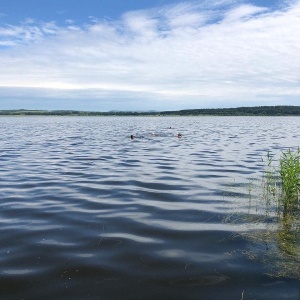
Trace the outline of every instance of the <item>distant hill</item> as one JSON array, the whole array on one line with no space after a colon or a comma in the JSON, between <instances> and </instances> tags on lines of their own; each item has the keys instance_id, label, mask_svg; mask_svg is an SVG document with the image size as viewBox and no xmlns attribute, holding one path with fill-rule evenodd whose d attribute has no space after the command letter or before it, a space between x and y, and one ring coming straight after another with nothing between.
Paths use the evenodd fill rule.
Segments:
<instances>
[{"instance_id":1,"label":"distant hill","mask_svg":"<svg viewBox=\"0 0 300 300\"><path fill-rule=\"evenodd\" d=\"M45 110L28 110L24 109L16 110L0 110L0 115L12 115L19 116L24 115L30 116L34 115L55 116L172 116L203 116L207 115L220 116L300 116L300 106L257 106L255 107L246 107L228 108L206 109L190 109L174 111L150 111L146 112L128 111L121 111L99 112L80 111L70 110L55 110L51 111Z\"/></svg>"}]
</instances>

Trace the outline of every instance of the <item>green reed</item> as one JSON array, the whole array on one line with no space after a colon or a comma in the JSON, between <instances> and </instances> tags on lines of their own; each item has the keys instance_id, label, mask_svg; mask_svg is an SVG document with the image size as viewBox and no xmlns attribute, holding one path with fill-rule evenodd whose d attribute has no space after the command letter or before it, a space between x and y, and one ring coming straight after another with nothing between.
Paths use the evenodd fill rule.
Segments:
<instances>
[{"instance_id":1,"label":"green reed","mask_svg":"<svg viewBox=\"0 0 300 300\"><path fill-rule=\"evenodd\" d=\"M265 231L257 232L253 232L252 236L252 240L257 240L261 239L267 246L265 254L263 258L266 264L270 266L272 270L270 276L285 276L300 279L300 212L299 208L300 174L300 148L295 151L289 149L285 151L281 151L279 159L277 161L272 154L268 151L265 163L263 182L263 190L262 199L265 204L266 214L267 218L272 211L277 217L277 221L274 225L273 222Z\"/></svg>"},{"instance_id":2,"label":"green reed","mask_svg":"<svg viewBox=\"0 0 300 300\"><path fill-rule=\"evenodd\" d=\"M300 175L300 150L299 148L294 152L289 149L286 151L282 151L279 160L279 165L276 167L273 165L274 161L272 154L268 150L267 156L265 161L263 160L266 164L264 171L264 181L265 185L264 198L267 202L272 201L269 196L273 196L273 200L276 200L277 208L282 208L284 212L291 211L299 208Z\"/></svg>"},{"instance_id":3,"label":"green reed","mask_svg":"<svg viewBox=\"0 0 300 300\"><path fill-rule=\"evenodd\" d=\"M253 243L250 249L243 250L243 254L247 256L249 259L262 261L268 268L268 275L275 277L283 277L294 278L300 280L300 201L299 197L300 185L300 148L294 151L289 149L282 151L276 156L268 150L267 156L262 159L264 166L263 177L258 180L250 181L254 188L249 188L249 202L248 213L232 214L224 222L246 223L249 229L239 234L248 239ZM263 225L263 229L250 229L254 225L259 225Z\"/></svg>"},{"instance_id":4,"label":"green reed","mask_svg":"<svg viewBox=\"0 0 300 300\"><path fill-rule=\"evenodd\" d=\"M290 149L286 152L282 152L279 161L279 171L281 179L283 195L284 208L285 210L296 209L299 207L299 202L300 180L300 150L299 147L297 151L293 152Z\"/></svg>"}]
</instances>

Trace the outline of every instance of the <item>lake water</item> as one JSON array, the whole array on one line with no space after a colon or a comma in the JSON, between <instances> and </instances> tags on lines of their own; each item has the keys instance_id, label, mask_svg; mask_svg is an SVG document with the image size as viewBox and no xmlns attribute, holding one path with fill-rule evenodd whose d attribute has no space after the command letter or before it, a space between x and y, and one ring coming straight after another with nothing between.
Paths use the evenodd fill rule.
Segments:
<instances>
[{"instance_id":1,"label":"lake water","mask_svg":"<svg viewBox=\"0 0 300 300\"><path fill-rule=\"evenodd\" d=\"M259 260L251 259L245 253L265 248L264 244L247 239L240 233L260 230L266 225L259 222L225 222L228 216L246 214L249 203L249 192L253 198L259 197L259 184L250 192L247 184L262 177L263 165L261 159L270 150L276 153L289 147L294 148L300 146L300 117L292 117L0 117L0 166L0 299L241 299L300 299L299 280L287 277L279 278L270 276L271 267ZM131 134L135 135L136 139L130 140ZM177 137L178 132L182 133L182 138Z\"/></svg>"}]
</instances>

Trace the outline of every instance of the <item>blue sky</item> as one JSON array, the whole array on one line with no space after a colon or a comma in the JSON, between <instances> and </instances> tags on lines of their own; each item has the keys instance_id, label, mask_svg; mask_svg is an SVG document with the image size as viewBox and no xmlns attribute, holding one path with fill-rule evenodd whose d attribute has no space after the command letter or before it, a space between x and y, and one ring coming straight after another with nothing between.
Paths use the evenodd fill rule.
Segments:
<instances>
[{"instance_id":1,"label":"blue sky","mask_svg":"<svg viewBox=\"0 0 300 300\"><path fill-rule=\"evenodd\" d=\"M139 0L0 0L0 109L71 109L100 111L121 110L166 110L267 105L300 105L300 0L275 1L209 0L193 1Z\"/></svg>"}]
</instances>

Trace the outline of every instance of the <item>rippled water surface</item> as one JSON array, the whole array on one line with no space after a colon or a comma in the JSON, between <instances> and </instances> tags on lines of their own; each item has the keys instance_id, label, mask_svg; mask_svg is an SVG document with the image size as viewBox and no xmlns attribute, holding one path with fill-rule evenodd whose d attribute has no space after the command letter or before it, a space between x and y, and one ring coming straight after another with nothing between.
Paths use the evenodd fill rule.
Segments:
<instances>
[{"instance_id":1,"label":"rippled water surface","mask_svg":"<svg viewBox=\"0 0 300 300\"><path fill-rule=\"evenodd\" d=\"M243 253L250 247L258 247L237 234L242 231L257 230L264 224L229 223L224 221L228 215L235 213L245 213L250 198L247 183L260 177L262 172L262 158L269 149L275 152L288 148L299 146L300 118L296 117L161 117L126 118L98 117L1 117L0 164L0 299L284 299L299 299L299 280L285 278L273 278L267 275L269 268L258 261L248 259ZM182 138L177 138L177 132L182 133ZM130 140L131 134L135 135L136 139Z\"/></svg>"}]
</instances>

